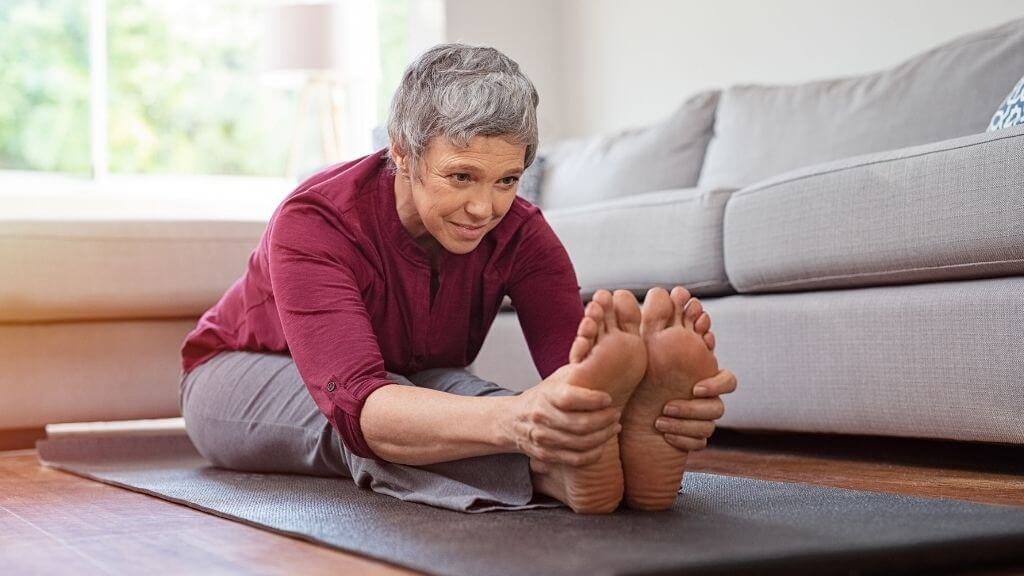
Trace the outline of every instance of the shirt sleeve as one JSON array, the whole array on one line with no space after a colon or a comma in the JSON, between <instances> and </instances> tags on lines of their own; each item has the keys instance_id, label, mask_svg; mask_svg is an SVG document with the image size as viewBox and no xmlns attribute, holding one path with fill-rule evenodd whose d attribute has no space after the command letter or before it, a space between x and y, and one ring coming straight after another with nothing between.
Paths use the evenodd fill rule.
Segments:
<instances>
[{"instance_id":1,"label":"shirt sleeve","mask_svg":"<svg viewBox=\"0 0 1024 576\"><path fill-rule=\"evenodd\" d=\"M383 461L368 446L361 431L360 416L366 398L377 389L394 382L387 380L383 359L357 280L358 269L350 263L357 262L355 245L343 231L340 216L327 198L314 191L308 190L286 201L275 218L269 239L269 273L276 305L290 353L307 388L321 411L339 433L345 445L356 455Z\"/></svg>"},{"instance_id":2,"label":"shirt sleeve","mask_svg":"<svg viewBox=\"0 0 1024 576\"><path fill-rule=\"evenodd\" d=\"M546 378L560 367L568 363L568 356L584 312L578 281L568 253L540 212L531 216L524 225L508 283L508 294L515 308L532 357L541 378Z\"/></svg>"}]
</instances>

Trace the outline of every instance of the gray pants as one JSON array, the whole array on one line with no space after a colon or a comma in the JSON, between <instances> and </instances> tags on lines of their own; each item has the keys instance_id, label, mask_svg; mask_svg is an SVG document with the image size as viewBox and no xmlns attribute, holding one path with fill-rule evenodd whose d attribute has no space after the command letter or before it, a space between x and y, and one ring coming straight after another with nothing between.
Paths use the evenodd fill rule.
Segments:
<instances>
[{"instance_id":1,"label":"gray pants","mask_svg":"<svg viewBox=\"0 0 1024 576\"><path fill-rule=\"evenodd\" d=\"M200 453L215 466L243 471L349 477L359 486L405 500L465 512L479 512L562 506L557 500L533 492L527 456L520 454L497 454L416 467L365 459L351 453L313 401L290 355L235 351L222 352L197 367L182 379L180 404L188 435ZM388 378L402 385L423 387L466 396L503 396L516 394L461 369L430 369L406 377L388 372Z\"/></svg>"}]
</instances>

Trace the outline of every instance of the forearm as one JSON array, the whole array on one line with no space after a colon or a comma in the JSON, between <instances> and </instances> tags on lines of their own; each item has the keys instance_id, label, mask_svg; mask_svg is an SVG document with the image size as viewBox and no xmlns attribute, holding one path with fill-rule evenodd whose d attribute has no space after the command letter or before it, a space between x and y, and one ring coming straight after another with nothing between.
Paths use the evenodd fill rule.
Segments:
<instances>
[{"instance_id":1,"label":"forearm","mask_svg":"<svg viewBox=\"0 0 1024 576\"><path fill-rule=\"evenodd\" d=\"M517 451L510 433L511 419L517 399L513 396L485 397L462 396L429 389L395 384L382 387L368 396L362 409L360 423L365 440L373 452L387 461L409 465L423 465L477 456Z\"/></svg>"}]
</instances>

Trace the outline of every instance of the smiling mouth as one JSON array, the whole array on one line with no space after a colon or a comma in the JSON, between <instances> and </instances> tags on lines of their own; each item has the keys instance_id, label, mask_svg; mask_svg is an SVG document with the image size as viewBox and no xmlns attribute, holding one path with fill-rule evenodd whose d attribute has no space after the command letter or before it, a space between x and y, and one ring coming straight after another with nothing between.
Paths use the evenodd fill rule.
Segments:
<instances>
[{"instance_id":1,"label":"smiling mouth","mask_svg":"<svg viewBox=\"0 0 1024 576\"><path fill-rule=\"evenodd\" d=\"M477 230L484 227L485 225L472 226L454 222L450 222L454 225L470 230Z\"/></svg>"}]
</instances>

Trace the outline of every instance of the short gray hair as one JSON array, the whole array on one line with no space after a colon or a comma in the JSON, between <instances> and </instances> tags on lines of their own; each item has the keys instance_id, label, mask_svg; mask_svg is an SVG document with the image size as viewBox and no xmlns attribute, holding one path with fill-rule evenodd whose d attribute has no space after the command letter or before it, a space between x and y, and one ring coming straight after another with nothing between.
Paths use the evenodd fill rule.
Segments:
<instances>
[{"instance_id":1,"label":"short gray hair","mask_svg":"<svg viewBox=\"0 0 1024 576\"><path fill-rule=\"evenodd\" d=\"M408 171L416 175L418 163L431 139L438 136L446 138L455 146L467 146L473 136L499 136L526 146L524 168L530 166L536 154L538 139L536 113L539 97L534 85L521 71L517 63L494 48L456 43L438 45L426 51L408 66L392 99L387 127L389 139L411 162ZM388 154L390 166L394 170L394 162Z\"/></svg>"}]
</instances>

